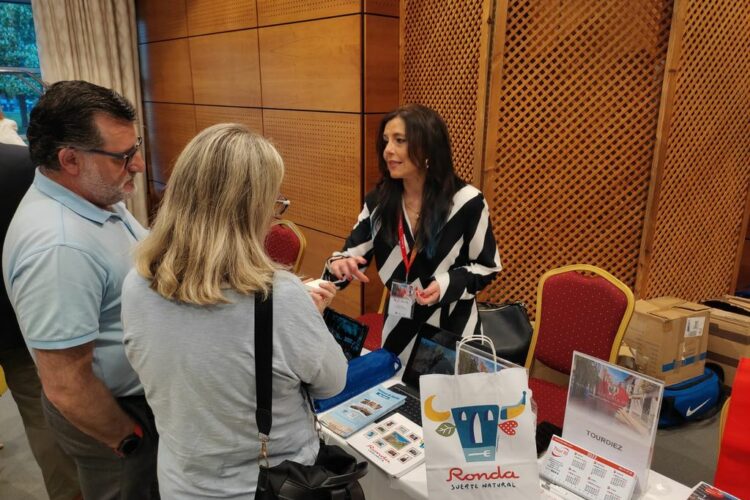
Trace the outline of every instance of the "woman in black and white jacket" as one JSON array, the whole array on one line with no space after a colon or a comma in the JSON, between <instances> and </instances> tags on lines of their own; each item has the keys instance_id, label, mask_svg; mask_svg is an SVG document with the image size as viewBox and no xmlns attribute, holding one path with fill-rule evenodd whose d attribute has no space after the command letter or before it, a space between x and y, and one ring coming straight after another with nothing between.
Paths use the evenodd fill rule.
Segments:
<instances>
[{"instance_id":1,"label":"woman in black and white jacket","mask_svg":"<svg viewBox=\"0 0 750 500\"><path fill-rule=\"evenodd\" d=\"M490 283L501 269L500 257L492 231L487 204L480 190L463 182L454 172L447 126L436 112L424 106L412 104L397 109L386 115L380 124L377 148L381 178L376 188L366 195L363 209L341 252L335 252L326 265L326 277L349 281L353 279L368 281L363 271L373 259L381 279L390 293L385 315L382 346L396 353L404 362L408 359L418 327L425 322L464 336L479 333L481 329L475 295Z\"/></svg>"}]
</instances>

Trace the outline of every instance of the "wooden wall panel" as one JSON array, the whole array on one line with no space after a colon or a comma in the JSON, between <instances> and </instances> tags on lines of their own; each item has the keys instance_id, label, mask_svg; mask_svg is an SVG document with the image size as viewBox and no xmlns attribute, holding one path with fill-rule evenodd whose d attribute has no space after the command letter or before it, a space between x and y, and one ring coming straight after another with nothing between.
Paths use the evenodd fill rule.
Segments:
<instances>
[{"instance_id":1,"label":"wooden wall panel","mask_svg":"<svg viewBox=\"0 0 750 500\"><path fill-rule=\"evenodd\" d=\"M379 171L378 160L376 149L376 141L380 123L385 114L366 114L364 117L364 132L365 136L364 141L364 176L365 178L364 191L366 193L374 189L381 176Z\"/></svg>"},{"instance_id":2,"label":"wooden wall panel","mask_svg":"<svg viewBox=\"0 0 750 500\"><path fill-rule=\"evenodd\" d=\"M378 167L378 159L375 145L380 122L385 114L364 114L364 152L363 156L364 160L364 192L366 193L374 189L377 183L380 179L380 173ZM384 286L377 273L374 265L370 265L366 274L370 279L370 283L363 285L363 312L377 312L381 299L383 287Z\"/></svg>"},{"instance_id":3,"label":"wooden wall panel","mask_svg":"<svg viewBox=\"0 0 750 500\"><path fill-rule=\"evenodd\" d=\"M140 43L183 37L187 36L187 20L185 6L185 0L137 0L136 5L138 39Z\"/></svg>"},{"instance_id":4,"label":"wooden wall panel","mask_svg":"<svg viewBox=\"0 0 750 500\"><path fill-rule=\"evenodd\" d=\"M400 3L399 0L364 0L364 12L370 14L376 14L395 17L399 16Z\"/></svg>"},{"instance_id":5,"label":"wooden wall panel","mask_svg":"<svg viewBox=\"0 0 750 500\"><path fill-rule=\"evenodd\" d=\"M147 101L186 103L193 103L193 90L191 73L189 48L187 38L167 41L143 44L139 46L143 99Z\"/></svg>"},{"instance_id":6,"label":"wooden wall panel","mask_svg":"<svg viewBox=\"0 0 750 500\"><path fill-rule=\"evenodd\" d=\"M360 209L361 171L360 167L361 119L359 115L272 110L264 109L263 120L265 135L274 142L285 162L285 176L282 188L283 192L292 202L287 214L289 218L301 225L343 238L349 235Z\"/></svg>"},{"instance_id":7,"label":"wooden wall panel","mask_svg":"<svg viewBox=\"0 0 750 500\"><path fill-rule=\"evenodd\" d=\"M194 106L188 105L144 102L144 106L149 155L148 170L148 180L165 184L169 178L175 160L184 147L196 134Z\"/></svg>"},{"instance_id":8,"label":"wooden wall panel","mask_svg":"<svg viewBox=\"0 0 750 500\"><path fill-rule=\"evenodd\" d=\"M253 29L190 38L190 52L194 92L196 104L206 104L261 107L260 81L259 74L257 30Z\"/></svg>"},{"instance_id":9,"label":"wooden wall panel","mask_svg":"<svg viewBox=\"0 0 750 500\"><path fill-rule=\"evenodd\" d=\"M733 292L743 247L750 173L750 67L750 0L715 0L710 2L680 0L675 3L680 10L675 18L675 34L668 63L670 79L666 83L665 107L659 129L659 136L663 141L655 159L654 206L645 234L638 290L643 298L669 294L692 300L700 300Z\"/></svg>"},{"instance_id":10,"label":"wooden wall panel","mask_svg":"<svg viewBox=\"0 0 750 500\"><path fill-rule=\"evenodd\" d=\"M364 15L364 26L365 33L364 54L365 65L364 72L364 100L366 113L388 112L397 107L399 95L399 79L398 72L399 50L399 23L397 18L369 15Z\"/></svg>"},{"instance_id":11,"label":"wooden wall panel","mask_svg":"<svg viewBox=\"0 0 750 500\"><path fill-rule=\"evenodd\" d=\"M187 0L188 33L192 36L250 28L257 27L256 8L255 0L225 0L221 1L211 0Z\"/></svg>"},{"instance_id":12,"label":"wooden wall panel","mask_svg":"<svg viewBox=\"0 0 750 500\"><path fill-rule=\"evenodd\" d=\"M507 0L507 11L496 14L503 23L496 25L493 59L499 63L493 69L490 90L487 148L483 191L491 209L491 219L505 269L483 295L497 301L522 300L534 310L537 282L545 271L568 264L585 263L601 266L630 286L634 286L647 201L664 67L672 17L672 0L583 0L575 2Z\"/></svg>"},{"instance_id":13,"label":"wooden wall panel","mask_svg":"<svg viewBox=\"0 0 750 500\"><path fill-rule=\"evenodd\" d=\"M262 109L250 108L242 108L219 106L195 106L196 126L196 130L200 131L212 125L219 123L240 123L245 125L257 133L263 134L262 113Z\"/></svg>"},{"instance_id":14,"label":"wooden wall panel","mask_svg":"<svg viewBox=\"0 0 750 500\"><path fill-rule=\"evenodd\" d=\"M370 283L362 284L363 292L363 313L374 312L378 312L382 298L384 286L377 272L376 266L373 262L368 268L365 273L370 280Z\"/></svg>"},{"instance_id":15,"label":"wooden wall panel","mask_svg":"<svg viewBox=\"0 0 750 500\"><path fill-rule=\"evenodd\" d=\"M351 112L361 112L361 90L362 86L360 16L342 17L259 29L260 61L262 69L263 106L275 108Z\"/></svg>"},{"instance_id":16,"label":"wooden wall panel","mask_svg":"<svg viewBox=\"0 0 750 500\"><path fill-rule=\"evenodd\" d=\"M308 248L301 272L317 277L331 252L341 248L361 209L365 169L369 171L368 187L373 187L378 177L373 141L381 115L398 105L398 28L399 0L137 0L141 34L146 136L149 158L149 198L153 210L158 204L178 153L197 132L218 122L240 122L272 139L281 153L287 168L283 191L293 201L287 217L296 222L308 236ZM360 314L364 287L358 282L339 294L333 307L353 316ZM366 142L369 168L363 165L362 142ZM377 308L380 284L370 287ZM162 45L153 42L166 39L171 41Z\"/></svg>"},{"instance_id":17,"label":"wooden wall panel","mask_svg":"<svg viewBox=\"0 0 750 500\"><path fill-rule=\"evenodd\" d=\"M257 0L259 25L264 26L269 25L295 22L358 13L361 9L360 4L362 0Z\"/></svg>"},{"instance_id":18,"label":"wooden wall panel","mask_svg":"<svg viewBox=\"0 0 750 500\"><path fill-rule=\"evenodd\" d=\"M307 247L301 264L300 275L304 277L319 278L323 270L325 262L331 255L335 251L341 250L345 240L337 237L305 227L300 227L304 234L307 242ZM355 280L345 290L338 292L331 305L333 309L353 317L361 315L361 283Z\"/></svg>"},{"instance_id":19,"label":"wooden wall panel","mask_svg":"<svg viewBox=\"0 0 750 500\"><path fill-rule=\"evenodd\" d=\"M148 208L151 221L158 210L159 206L164 195L164 192L166 188L166 184L154 181L148 181L147 184L149 206Z\"/></svg>"}]
</instances>

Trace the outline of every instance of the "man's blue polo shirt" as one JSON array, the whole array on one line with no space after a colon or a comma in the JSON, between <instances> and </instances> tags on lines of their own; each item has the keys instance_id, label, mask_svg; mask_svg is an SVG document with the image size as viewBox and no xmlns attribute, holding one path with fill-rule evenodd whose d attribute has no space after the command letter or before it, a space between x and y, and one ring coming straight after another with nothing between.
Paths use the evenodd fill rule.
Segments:
<instances>
[{"instance_id":1,"label":"man's blue polo shirt","mask_svg":"<svg viewBox=\"0 0 750 500\"><path fill-rule=\"evenodd\" d=\"M121 290L123 281L132 266L132 247L148 233L126 209L123 203L114 204L111 212L98 207L43 175L37 169L34 181L19 205L6 236L2 257L2 264L5 285L27 345L37 350L56 350L69 348L95 341L93 370L116 397L144 394L140 382L125 356L121 318Z\"/></svg>"}]
</instances>

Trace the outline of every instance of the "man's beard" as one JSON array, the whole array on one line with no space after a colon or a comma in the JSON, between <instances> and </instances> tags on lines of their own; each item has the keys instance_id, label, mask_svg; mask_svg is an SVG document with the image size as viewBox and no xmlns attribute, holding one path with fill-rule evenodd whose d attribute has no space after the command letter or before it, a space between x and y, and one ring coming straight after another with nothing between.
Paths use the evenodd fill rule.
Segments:
<instances>
[{"instance_id":1,"label":"man's beard","mask_svg":"<svg viewBox=\"0 0 750 500\"><path fill-rule=\"evenodd\" d=\"M84 168L81 175L80 181L85 190L91 197L93 202L100 206L111 206L130 197L134 191L126 192L123 185L133 180L135 174L131 174L129 178L118 185L114 185L104 180L101 175L99 167L91 163L87 163Z\"/></svg>"}]
</instances>

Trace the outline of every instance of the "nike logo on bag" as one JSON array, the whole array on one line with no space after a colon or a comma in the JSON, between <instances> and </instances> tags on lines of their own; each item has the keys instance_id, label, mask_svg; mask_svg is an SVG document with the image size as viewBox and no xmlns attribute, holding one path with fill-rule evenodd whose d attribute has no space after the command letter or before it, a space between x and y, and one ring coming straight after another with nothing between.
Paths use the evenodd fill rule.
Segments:
<instances>
[{"instance_id":1,"label":"nike logo on bag","mask_svg":"<svg viewBox=\"0 0 750 500\"><path fill-rule=\"evenodd\" d=\"M689 407L688 408L686 412L686 416L689 417L691 416L710 401L710 399L708 399L694 409L693 409Z\"/></svg>"}]
</instances>

